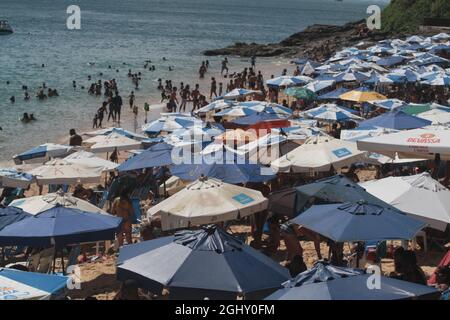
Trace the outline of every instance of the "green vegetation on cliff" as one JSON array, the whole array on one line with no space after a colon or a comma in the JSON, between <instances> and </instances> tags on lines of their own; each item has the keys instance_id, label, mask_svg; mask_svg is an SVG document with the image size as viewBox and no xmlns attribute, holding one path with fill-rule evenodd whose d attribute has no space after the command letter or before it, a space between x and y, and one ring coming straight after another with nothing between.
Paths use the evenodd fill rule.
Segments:
<instances>
[{"instance_id":1,"label":"green vegetation on cliff","mask_svg":"<svg viewBox=\"0 0 450 320\"><path fill-rule=\"evenodd\" d=\"M382 27L383 31L394 32L413 32L417 30L419 26L423 21L424 18L450 18L450 0L391 0L390 4L382 11Z\"/></svg>"}]
</instances>

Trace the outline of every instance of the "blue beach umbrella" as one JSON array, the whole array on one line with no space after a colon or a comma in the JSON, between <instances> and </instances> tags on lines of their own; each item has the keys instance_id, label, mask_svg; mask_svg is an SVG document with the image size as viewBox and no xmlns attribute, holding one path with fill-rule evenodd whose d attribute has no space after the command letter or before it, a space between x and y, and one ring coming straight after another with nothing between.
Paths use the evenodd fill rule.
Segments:
<instances>
[{"instance_id":1,"label":"blue beach umbrella","mask_svg":"<svg viewBox=\"0 0 450 320\"><path fill-rule=\"evenodd\" d=\"M371 104L377 107L389 110L392 110L403 107L407 105L407 103L401 100L397 99L389 99L385 100L380 100L369 102Z\"/></svg>"},{"instance_id":2,"label":"blue beach umbrella","mask_svg":"<svg viewBox=\"0 0 450 320\"><path fill-rule=\"evenodd\" d=\"M119 172L131 171L136 170L140 170L148 168L155 167L165 166L173 164L172 153L173 146L164 142L155 145L146 150L139 154L127 160L123 163L117 168Z\"/></svg>"},{"instance_id":3,"label":"blue beach umbrella","mask_svg":"<svg viewBox=\"0 0 450 320\"><path fill-rule=\"evenodd\" d=\"M320 179L308 184L294 188L290 188L273 194L270 198L269 205L272 211L276 210L279 212L276 208L284 208L284 213L287 213L291 216L295 216L303 211L306 205L313 199L315 204L322 203L339 203L365 201L385 207L390 207L390 205L381 200L369 193L363 188L359 184L355 183L343 175L336 175L331 177Z\"/></svg>"},{"instance_id":4,"label":"blue beach umbrella","mask_svg":"<svg viewBox=\"0 0 450 320\"><path fill-rule=\"evenodd\" d=\"M361 201L354 203L315 205L290 221L296 223L337 242L349 242L379 240L407 240L411 239L422 229L427 225L424 222L410 217L400 211L393 209Z\"/></svg>"},{"instance_id":5,"label":"blue beach umbrella","mask_svg":"<svg viewBox=\"0 0 450 320\"><path fill-rule=\"evenodd\" d=\"M9 246L20 245L38 247L48 247L52 246L61 247L69 244L85 242L91 242L114 239L122 220L123 219L108 215L83 211L76 209L60 206L56 207L22 220L18 221L7 226L0 231L0 246Z\"/></svg>"},{"instance_id":6,"label":"blue beach umbrella","mask_svg":"<svg viewBox=\"0 0 450 320\"><path fill-rule=\"evenodd\" d=\"M378 60L376 62L377 65L389 67L395 65L402 63L405 59L404 57L400 56L396 55L398 56L392 56Z\"/></svg>"},{"instance_id":7,"label":"blue beach umbrella","mask_svg":"<svg viewBox=\"0 0 450 320\"><path fill-rule=\"evenodd\" d=\"M25 212L21 209L13 207L8 207L4 208L0 208L0 230L1 230L7 226L18 221L20 221L26 218L32 217L32 215L26 212Z\"/></svg>"},{"instance_id":8,"label":"blue beach umbrella","mask_svg":"<svg viewBox=\"0 0 450 320\"><path fill-rule=\"evenodd\" d=\"M400 130L404 130L420 128L431 125L433 123L427 120L410 115L402 111L394 110L395 111L388 112L381 115L368 120L364 121L359 124L359 128L374 128L378 127L385 128Z\"/></svg>"},{"instance_id":9,"label":"blue beach umbrella","mask_svg":"<svg viewBox=\"0 0 450 320\"><path fill-rule=\"evenodd\" d=\"M239 117L243 117L255 114L258 112L249 107L231 107L233 108L226 109L222 111L215 114L217 116L226 116Z\"/></svg>"},{"instance_id":10,"label":"blue beach umbrella","mask_svg":"<svg viewBox=\"0 0 450 320\"><path fill-rule=\"evenodd\" d=\"M171 299L236 299L237 294L244 294L246 298L261 298L281 288L281 284L290 278L288 270L281 266L270 258L240 241L221 229L214 226L208 226L197 230L181 231L172 236L144 242L133 245L123 247L118 258L117 273L118 280L123 281L130 279L136 280L140 287L159 293L165 287L169 288Z\"/></svg>"},{"instance_id":11,"label":"blue beach umbrella","mask_svg":"<svg viewBox=\"0 0 450 320\"><path fill-rule=\"evenodd\" d=\"M437 299L439 293L435 288L414 283L381 276L380 281L380 288L369 288L371 274L365 274L362 270L349 268L345 268L329 265L322 262L317 262L313 268L302 273L292 280L288 282L284 283L284 288L277 291L264 300L397 300L422 298L431 299Z\"/></svg>"},{"instance_id":12,"label":"blue beach umbrella","mask_svg":"<svg viewBox=\"0 0 450 320\"><path fill-rule=\"evenodd\" d=\"M264 113L260 113L254 114L231 121L235 124L248 126L267 121L286 120L287 118L288 117L284 116L278 114L272 113L268 113L262 112Z\"/></svg>"},{"instance_id":13,"label":"blue beach umbrella","mask_svg":"<svg viewBox=\"0 0 450 320\"><path fill-rule=\"evenodd\" d=\"M368 79L369 78L367 75L357 71L349 70L335 76L334 79L336 83L347 82L362 82Z\"/></svg>"},{"instance_id":14,"label":"blue beach umbrella","mask_svg":"<svg viewBox=\"0 0 450 320\"><path fill-rule=\"evenodd\" d=\"M311 78L303 76L281 76L271 79L267 80L266 83L268 86L277 87L285 87L303 85L313 80Z\"/></svg>"},{"instance_id":15,"label":"blue beach umbrella","mask_svg":"<svg viewBox=\"0 0 450 320\"><path fill-rule=\"evenodd\" d=\"M41 158L60 157L66 156L72 148L72 147L66 145L62 145L51 143L46 143L26 151L18 155L14 156L14 160L19 162L24 161Z\"/></svg>"},{"instance_id":16,"label":"blue beach umbrella","mask_svg":"<svg viewBox=\"0 0 450 320\"><path fill-rule=\"evenodd\" d=\"M202 175L208 177L218 179L226 183L234 184L252 182L267 182L277 177L273 172L272 173L270 168L263 168L260 164L251 163L243 158L239 158L234 155L228 154L229 156L224 152L222 156L212 158L217 161L208 161L204 159L201 159L200 164L182 164L169 167L172 175L176 176L183 180L190 181L194 181L200 178ZM271 174L267 174L270 170Z\"/></svg>"},{"instance_id":17,"label":"blue beach umbrella","mask_svg":"<svg viewBox=\"0 0 450 320\"><path fill-rule=\"evenodd\" d=\"M45 300L62 298L69 278L65 276L53 275L38 273L21 271L12 269L0 268L0 300Z\"/></svg>"}]
</instances>

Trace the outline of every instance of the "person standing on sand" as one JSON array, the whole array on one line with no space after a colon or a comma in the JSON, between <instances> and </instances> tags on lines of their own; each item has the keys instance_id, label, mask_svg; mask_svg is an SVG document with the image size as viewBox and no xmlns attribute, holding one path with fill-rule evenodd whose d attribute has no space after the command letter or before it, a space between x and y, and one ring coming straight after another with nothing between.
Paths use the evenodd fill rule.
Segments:
<instances>
[{"instance_id":1,"label":"person standing on sand","mask_svg":"<svg viewBox=\"0 0 450 320\"><path fill-rule=\"evenodd\" d=\"M190 87L191 86L187 85L181 91L181 96L180 113L182 109L183 111L185 111L188 99L190 98Z\"/></svg>"},{"instance_id":2,"label":"person standing on sand","mask_svg":"<svg viewBox=\"0 0 450 320\"><path fill-rule=\"evenodd\" d=\"M129 97L129 101L130 109L132 109L134 104L135 98L134 91L131 91L131 93Z\"/></svg>"},{"instance_id":3,"label":"person standing on sand","mask_svg":"<svg viewBox=\"0 0 450 320\"><path fill-rule=\"evenodd\" d=\"M211 100L214 94L216 98L217 96L217 83L214 77L212 77L211 80L210 98Z\"/></svg>"},{"instance_id":4,"label":"person standing on sand","mask_svg":"<svg viewBox=\"0 0 450 320\"><path fill-rule=\"evenodd\" d=\"M170 95L168 106L170 112L176 112L178 103L179 103L177 97L177 89L178 88L174 87Z\"/></svg>"},{"instance_id":5,"label":"person standing on sand","mask_svg":"<svg viewBox=\"0 0 450 320\"><path fill-rule=\"evenodd\" d=\"M116 121L115 114L115 107L114 103L116 102L114 100L111 96L108 100L109 108L109 112L107 120L109 123L110 119L111 117L114 123Z\"/></svg>"},{"instance_id":6,"label":"person standing on sand","mask_svg":"<svg viewBox=\"0 0 450 320\"><path fill-rule=\"evenodd\" d=\"M253 69L256 65L256 57L254 54L251 58L251 65Z\"/></svg>"},{"instance_id":7,"label":"person standing on sand","mask_svg":"<svg viewBox=\"0 0 450 320\"><path fill-rule=\"evenodd\" d=\"M127 190L122 190L119 197L114 200L111 211L112 215L122 218L121 230L117 233L117 238L119 247L122 247L124 243L124 234L126 240L128 244L132 244L132 222L134 215L134 210Z\"/></svg>"},{"instance_id":8,"label":"person standing on sand","mask_svg":"<svg viewBox=\"0 0 450 320\"><path fill-rule=\"evenodd\" d=\"M201 64L199 71L199 75L200 79L203 79L205 74L207 70L206 67L205 62L202 62L202 66Z\"/></svg>"},{"instance_id":9,"label":"person standing on sand","mask_svg":"<svg viewBox=\"0 0 450 320\"><path fill-rule=\"evenodd\" d=\"M106 107L108 103L106 101L102 103L102 107L100 107L97 111L99 124L98 122L98 125L101 129L102 127L102 122L104 117L104 113L107 111Z\"/></svg>"},{"instance_id":10,"label":"person standing on sand","mask_svg":"<svg viewBox=\"0 0 450 320\"><path fill-rule=\"evenodd\" d=\"M198 107L199 101L200 92L199 89L199 84L197 84L196 83L195 88L191 93L191 95L193 103L193 107L192 111L193 111Z\"/></svg>"},{"instance_id":11,"label":"person standing on sand","mask_svg":"<svg viewBox=\"0 0 450 320\"><path fill-rule=\"evenodd\" d=\"M229 70L227 64L228 66L228 60L226 56L222 62L221 75L223 75L223 72L226 71L226 75L228 75Z\"/></svg>"},{"instance_id":12,"label":"person standing on sand","mask_svg":"<svg viewBox=\"0 0 450 320\"><path fill-rule=\"evenodd\" d=\"M82 137L76 133L75 129L70 129L69 133L70 135L69 146L81 146L82 144Z\"/></svg>"},{"instance_id":13,"label":"person standing on sand","mask_svg":"<svg viewBox=\"0 0 450 320\"><path fill-rule=\"evenodd\" d=\"M223 94L223 84L221 81L219 84L219 93L218 94L220 98Z\"/></svg>"},{"instance_id":14,"label":"person standing on sand","mask_svg":"<svg viewBox=\"0 0 450 320\"><path fill-rule=\"evenodd\" d=\"M121 108L123 104L123 102L121 96L120 96L118 91L116 91L116 96L112 99L116 102L114 102L115 107L114 111L115 113L115 117L118 123L120 123L121 113Z\"/></svg>"}]
</instances>

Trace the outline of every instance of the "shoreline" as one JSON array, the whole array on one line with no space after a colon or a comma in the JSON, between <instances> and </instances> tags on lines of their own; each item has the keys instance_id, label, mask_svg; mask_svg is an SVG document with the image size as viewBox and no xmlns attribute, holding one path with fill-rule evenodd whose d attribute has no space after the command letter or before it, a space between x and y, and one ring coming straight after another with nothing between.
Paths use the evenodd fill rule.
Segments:
<instances>
[{"instance_id":1,"label":"shoreline","mask_svg":"<svg viewBox=\"0 0 450 320\"><path fill-rule=\"evenodd\" d=\"M192 70L192 76L187 79L175 73L171 80L175 86L179 86L180 81L191 85L192 88L196 83L200 84L201 91L207 98L209 102L209 97L210 81L211 77L215 77L218 82L223 82L225 87L229 79L221 76L219 63L211 65L204 79L199 79L197 70ZM291 64L289 59L279 57L279 59L269 58L261 58L257 60L256 69L261 71L265 79L269 79L272 74L277 75L281 74L282 70L286 68L288 71L296 66ZM128 101L123 95L124 104L122 107L122 120L120 125L116 122L107 122L105 117L103 124L103 128L114 127L120 127L127 130L134 131L134 115L129 107ZM143 107L145 102L149 103L151 107L161 104L160 98L150 94L141 94L136 96L135 104L139 107L137 128L136 132L141 133L140 129L145 120L145 114ZM240 58L229 58L230 64L230 68L229 73L237 72L241 72L244 67L249 67L251 62ZM94 131L98 129L92 129L92 120L79 119L78 126L74 128L78 134L82 135L87 132ZM69 137L68 134L69 127L66 134L53 141L37 141L33 144L36 146L47 142L51 142L61 144L68 144ZM152 109L148 114L148 122L155 120L160 117L160 114L163 110ZM7 161L0 161L0 167L10 167L15 165L12 159L13 155L12 153ZM187 107L190 112L193 104L188 104ZM7 153L7 147L3 152Z\"/></svg>"}]
</instances>

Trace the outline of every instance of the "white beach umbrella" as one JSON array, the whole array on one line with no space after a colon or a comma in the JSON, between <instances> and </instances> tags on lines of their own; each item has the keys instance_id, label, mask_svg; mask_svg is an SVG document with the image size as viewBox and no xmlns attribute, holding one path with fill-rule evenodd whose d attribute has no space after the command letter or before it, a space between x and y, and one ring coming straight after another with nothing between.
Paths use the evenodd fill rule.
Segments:
<instances>
[{"instance_id":1,"label":"white beach umbrella","mask_svg":"<svg viewBox=\"0 0 450 320\"><path fill-rule=\"evenodd\" d=\"M14 200L9 206L19 208L28 213L35 215L50 209L56 206L63 206L69 208L75 208L84 211L95 213L107 214L106 212L88 202L78 198L74 197L70 193L66 193L59 191L55 193L51 193L44 195L37 196Z\"/></svg>"},{"instance_id":2,"label":"white beach umbrella","mask_svg":"<svg viewBox=\"0 0 450 320\"><path fill-rule=\"evenodd\" d=\"M450 123L450 108L445 108L449 110L444 110L439 108L435 108L416 115L416 116L427 120L432 121L433 124L445 124Z\"/></svg>"},{"instance_id":3,"label":"white beach umbrella","mask_svg":"<svg viewBox=\"0 0 450 320\"><path fill-rule=\"evenodd\" d=\"M84 151L78 151L64 158L67 161L71 163L78 164L89 167L103 167L103 171L111 171L116 169L119 165L119 164L103 159L90 152Z\"/></svg>"},{"instance_id":4,"label":"white beach umbrella","mask_svg":"<svg viewBox=\"0 0 450 320\"><path fill-rule=\"evenodd\" d=\"M413 176L399 177L390 177L379 180L366 182L361 184L368 192L404 212L415 216L428 224L433 228L438 230L445 231L447 224L450 223L450 191L433 178L427 173L424 173Z\"/></svg>"},{"instance_id":5,"label":"white beach umbrella","mask_svg":"<svg viewBox=\"0 0 450 320\"><path fill-rule=\"evenodd\" d=\"M91 151L97 153L113 152L115 150L121 151L139 149L141 148L141 142L127 137L117 133L112 133L106 136L97 136L89 139L84 142L88 144L93 144L90 148Z\"/></svg>"},{"instance_id":6,"label":"white beach umbrella","mask_svg":"<svg viewBox=\"0 0 450 320\"><path fill-rule=\"evenodd\" d=\"M357 141L358 150L376 152L386 155L393 158L397 152L400 158L419 158L434 159L436 153L440 153L441 159L450 160L450 128L443 126L429 126L429 127L410 130L374 137Z\"/></svg>"},{"instance_id":7,"label":"white beach umbrella","mask_svg":"<svg viewBox=\"0 0 450 320\"><path fill-rule=\"evenodd\" d=\"M190 226L207 224L233 220L240 218L265 210L268 205L268 200L258 191L225 183L219 180L210 178L201 178L162 202L151 208L147 212L147 216L161 215L162 230L169 230L189 227Z\"/></svg>"},{"instance_id":8,"label":"white beach umbrella","mask_svg":"<svg viewBox=\"0 0 450 320\"><path fill-rule=\"evenodd\" d=\"M304 144L276 160L271 163L272 169L276 171L287 172L291 170L294 172L328 172L331 168L338 169L351 165L356 162L365 160L365 156L364 152L358 151L355 143L332 138L333 137L319 136L308 139Z\"/></svg>"},{"instance_id":9,"label":"white beach umbrella","mask_svg":"<svg viewBox=\"0 0 450 320\"><path fill-rule=\"evenodd\" d=\"M141 140L147 139L147 137L143 135L132 132L128 130L126 130L122 128L110 127L111 128L106 128L86 133L83 134L90 137L93 137L101 135L105 136L110 134L114 132L125 136L132 139Z\"/></svg>"},{"instance_id":10,"label":"white beach umbrella","mask_svg":"<svg viewBox=\"0 0 450 320\"><path fill-rule=\"evenodd\" d=\"M78 164L72 163L62 159L55 159L47 162L43 165L32 170L28 173L36 177L37 183L39 185L54 184L66 184L70 185L78 183L99 183L102 173L104 167L89 167Z\"/></svg>"}]
</instances>

